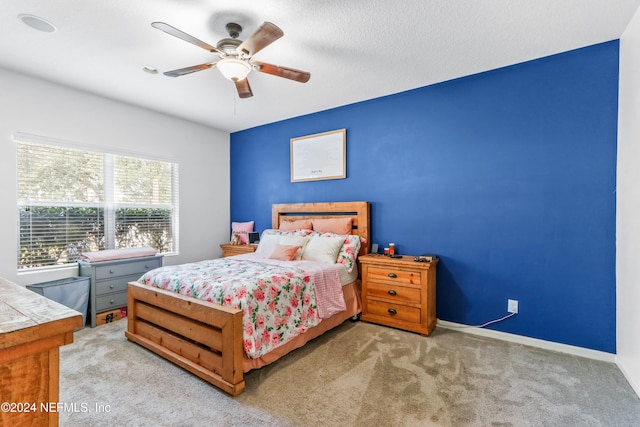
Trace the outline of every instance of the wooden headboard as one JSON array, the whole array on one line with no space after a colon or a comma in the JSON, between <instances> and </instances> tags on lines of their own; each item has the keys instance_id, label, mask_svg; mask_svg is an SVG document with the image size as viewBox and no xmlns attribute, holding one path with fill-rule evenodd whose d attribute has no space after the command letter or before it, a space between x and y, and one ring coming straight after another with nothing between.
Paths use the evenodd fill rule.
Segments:
<instances>
[{"instance_id":1,"label":"wooden headboard","mask_svg":"<svg viewBox=\"0 0 640 427\"><path fill-rule=\"evenodd\" d=\"M352 218L353 225L352 234L358 235L365 240L358 255L363 255L369 253L371 240L370 235L370 206L369 202L320 202L314 203L276 204L272 205L272 228L278 229L282 220L291 220L344 217Z\"/></svg>"}]
</instances>

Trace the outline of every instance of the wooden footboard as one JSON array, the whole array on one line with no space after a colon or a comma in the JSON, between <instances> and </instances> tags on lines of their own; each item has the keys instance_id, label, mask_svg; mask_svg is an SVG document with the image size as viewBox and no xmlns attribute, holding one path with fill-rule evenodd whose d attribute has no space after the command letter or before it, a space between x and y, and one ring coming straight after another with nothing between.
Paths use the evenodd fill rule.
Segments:
<instances>
[{"instance_id":1,"label":"wooden footboard","mask_svg":"<svg viewBox=\"0 0 640 427\"><path fill-rule=\"evenodd\" d=\"M242 365L243 355L242 311L196 299L161 289L149 287L132 281L128 286L128 327L125 335L131 341L139 344L189 371L233 396L240 394L245 388Z\"/></svg>"},{"instance_id":2,"label":"wooden footboard","mask_svg":"<svg viewBox=\"0 0 640 427\"><path fill-rule=\"evenodd\" d=\"M189 371L234 396L244 391L243 366L244 354L242 320L242 311L133 282L128 284L128 327L125 335L131 341L139 344ZM360 256L369 252L370 206L368 202L329 202L323 203L277 204L272 207L273 228L278 230L281 220L290 220L328 218L352 218L352 234L360 236L365 244L361 245ZM328 329L321 327L297 343L291 344L291 350ZM324 326L340 324L344 319L338 317ZM266 356L264 360L276 360L280 356ZM360 311L359 297L354 313ZM251 369L256 366L249 363Z\"/></svg>"}]
</instances>

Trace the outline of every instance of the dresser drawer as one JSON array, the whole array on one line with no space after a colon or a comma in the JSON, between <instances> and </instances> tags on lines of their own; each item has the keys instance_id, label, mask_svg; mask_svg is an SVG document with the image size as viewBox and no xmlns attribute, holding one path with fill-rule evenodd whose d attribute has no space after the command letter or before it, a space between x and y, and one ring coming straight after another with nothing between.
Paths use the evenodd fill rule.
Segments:
<instances>
[{"instance_id":1,"label":"dresser drawer","mask_svg":"<svg viewBox=\"0 0 640 427\"><path fill-rule=\"evenodd\" d=\"M127 288L128 282L137 281L143 274L135 274L130 276L120 277L115 279L107 280L97 281L95 290L96 292L96 296L100 296L106 294L117 292L126 292Z\"/></svg>"},{"instance_id":2,"label":"dresser drawer","mask_svg":"<svg viewBox=\"0 0 640 427\"><path fill-rule=\"evenodd\" d=\"M421 295L422 293L420 288L401 286L394 284L379 282L368 282L367 284L366 297L385 298L384 299L400 303L412 303L421 304Z\"/></svg>"},{"instance_id":3,"label":"dresser drawer","mask_svg":"<svg viewBox=\"0 0 640 427\"><path fill-rule=\"evenodd\" d=\"M419 307L414 307L382 301L374 300L367 298L367 314L373 316L379 317L391 320L415 323L420 325L421 319L421 311Z\"/></svg>"},{"instance_id":4,"label":"dresser drawer","mask_svg":"<svg viewBox=\"0 0 640 427\"><path fill-rule=\"evenodd\" d=\"M126 276L137 274L141 276L148 271L161 266L161 258L150 260L144 260L133 262L115 264L111 265L99 266L95 267L95 274L96 280L99 280L113 277Z\"/></svg>"},{"instance_id":5,"label":"dresser drawer","mask_svg":"<svg viewBox=\"0 0 640 427\"><path fill-rule=\"evenodd\" d=\"M111 310L115 308L122 307L127 305L127 292L119 292L121 293L112 294L99 297L96 298L96 312Z\"/></svg>"},{"instance_id":6,"label":"dresser drawer","mask_svg":"<svg viewBox=\"0 0 640 427\"><path fill-rule=\"evenodd\" d=\"M420 271L402 270L373 266L368 267L367 280L383 280L386 282L393 282L420 285L421 283L421 275Z\"/></svg>"}]
</instances>

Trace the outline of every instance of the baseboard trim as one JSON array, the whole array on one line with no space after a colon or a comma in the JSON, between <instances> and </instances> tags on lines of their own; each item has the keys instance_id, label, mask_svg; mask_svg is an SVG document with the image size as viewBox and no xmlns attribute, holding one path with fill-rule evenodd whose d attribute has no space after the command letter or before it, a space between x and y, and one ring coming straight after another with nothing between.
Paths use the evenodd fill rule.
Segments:
<instances>
[{"instance_id":1,"label":"baseboard trim","mask_svg":"<svg viewBox=\"0 0 640 427\"><path fill-rule=\"evenodd\" d=\"M617 356L616 359L616 364L621 372L636 394L640 399L640 385L637 384L634 379L625 368L624 364L621 359L621 358Z\"/></svg>"},{"instance_id":2,"label":"baseboard trim","mask_svg":"<svg viewBox=\"0 0 640 427\"><path fill-rule=\"evenodd\" d=\"M502 340L544 349L573 355L617 364L615 354L574 346L547 341L488 329L474 327L438 319L436 326L461 332Z\"/></svg>"}]
</instances>

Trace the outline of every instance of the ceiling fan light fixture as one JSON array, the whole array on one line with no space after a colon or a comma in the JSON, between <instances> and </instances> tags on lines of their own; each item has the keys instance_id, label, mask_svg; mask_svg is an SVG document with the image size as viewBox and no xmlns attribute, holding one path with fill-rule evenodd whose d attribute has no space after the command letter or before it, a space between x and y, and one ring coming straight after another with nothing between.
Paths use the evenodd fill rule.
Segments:
<instances>
[{"instance_id":1,"label":"ceiling fan light fixture","mask_svg":"<svg viewBox=\"0 0 640 427\"><path fill-rule=\"evenodd\" d=\"M240 81L246 78L252 68L248 62L235 58L222 58L216 65L224 77L232 81Z\"/></svg>"}]
</instances>

